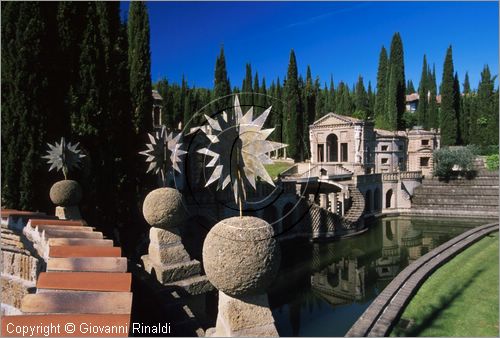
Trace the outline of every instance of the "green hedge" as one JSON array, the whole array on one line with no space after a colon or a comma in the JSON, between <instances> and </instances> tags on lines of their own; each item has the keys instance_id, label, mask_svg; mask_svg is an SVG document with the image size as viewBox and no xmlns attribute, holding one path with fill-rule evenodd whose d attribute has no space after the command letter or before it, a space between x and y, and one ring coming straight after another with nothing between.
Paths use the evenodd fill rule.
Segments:
<instances>
[{"instance_id":1,"label":"green hedge","mask_svg":"<svg viewBox=\"0 0 500 338\"><path fill-rule=\"evenodd\" d=\"M499 169L499 154L495 154L488 156L486 159L486 167L489 169L487 170L495 171Z\"/></svg>"}]
</instances>

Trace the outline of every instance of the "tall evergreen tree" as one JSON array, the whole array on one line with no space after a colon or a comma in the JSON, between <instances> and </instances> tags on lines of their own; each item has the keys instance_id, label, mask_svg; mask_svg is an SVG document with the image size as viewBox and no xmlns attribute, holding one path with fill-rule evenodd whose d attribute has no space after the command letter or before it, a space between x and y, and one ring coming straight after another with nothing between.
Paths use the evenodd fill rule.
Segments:
<instances>
[{"instance_id":1,"label":"tall evergreen tree","mask_svg":"<svg viewBox=\"0 0 500 338\"><path fill-rule=\"evenodd\" d=\"M284 94L285 115L283 129L284 127L285 143L288 144L287 151L287 156L297 160L303 160L301 159L302 129L300 123L302 112L301 113L302 105L299 87L298 75L296 59L293 48L290 53L290 57L285 85Z\"/></svg>"},{"instance_id":2,"label":"tall evergreen tree","mask_svg":"<svg viewBox=\"0 0 500 338\"><path fill-rule=\"evenodd\" d=\"M230 95L230 86L229 79L227 73L226 67L226 63L223 46L221 48L220 53L216 61L215 72L214 86L213 93L213 109L217 112L221 111L225 109L231 105L231 99L226 96Z\"/></svg>"},{"instance_id":3,"label":"tall evergreen tree","mask_svg":"<svg viewBox=\"0 0 500 338\"><path fill-rule=\"evenodd\" d=\"M320 80L317 76L314 84L314 88L316 100L315 107L315 115L313 121L314 122L316 121L324 115L324 95L320 85Z\"/></svg>"},{"instance_id":4,"label":"tall evergreen tree","mask_svg":"<svg viewBox=\"0 0 500 338\"><path fill-rule=\"evenodd\" d=\"M304 89L304 117L303 130L304 138L305 142L306 152L309 153L309 125L313 123L316 111L316 95L311 72L310 66L308 64L306 76L306 81Z\"/></svg>"},{"instance_id":5,"label":"tall evergreen tree","mask_svg":"<svg viewBox=\"0 0 500 338\"><path fill-rule=\"evenodd\" d=\"M252 94L254 91L252 81L252 73L251 64L247 62L245 69L245 77L243 81L242 88L242 93L240 99L240 103L243 105L248 105L250 106L254 104L253 100L253 96Z\"/></svg>"},{"instance_id":6,"label":"tall evergreen tree","mask_svg":"<svg viewBox=\"0 0 500 338\"><path fill-rule=\"evenodd\" d=\"M388 126L390 130L399 130L404 129L404 124L403 115L405 111L405 95L406 89L403 47L402 41L399 33L395 33L392 39L389 60L389 84L386 97L386 108L388 116L389 126Z\"/></svg>"},{"instance_id":7,"label":"tall evergreen tree","mask_svg":"<svg viewBox=\"0 0 500 338\"><path fill-rule=\"evenodd\" d=\"M452 55L452 47L448 46L443 68L443 75L440 89L441 99L441 107L439 117L439 123L441 130L441 141L442 145L456 145L458 135L457 124L456 99L453 62Z\"/></svg>"},{"instance_id":8,"label":"tall evergreen tree","mask_svg":"<svg viewBox=\"0 0 500 338\"><path fill-rule=\"evenodd\" d=\"M373 92L371 82L370 80L368 83L367 95L368 97L368 117L369 119L373 119L374 113L375 99L375 95Z\"/></svg>"},{"instance_id":9,"label":"tall evergreen tree","mask_svg":"<svg viewBox=\"0 0 500 338\"><path fill-rule=\"evenodd\" d=\"M427 117L428 124L428 128L439 128L439 111L437 103L437 86L436 79L435 64L433 66L432 74L429 70L430 77L429 84L429 89L430 93L429 98L429 103Z\"/></svg>"},{"instance_id":10,"label":"tall evergreen tree","mask_svg":"<svg viewBox=\"0 0 500 338\"><path fill-rule=\"evenodd\" d=\"M135 1L130 3L128 19L128 60L130 72L130 89L133 113L133 123L137 134L142 135L146 132L151 130L152 126L152 116L151 73L150 33L149 19L145 2Z\"/></svg>"},{"instance_id":11,"label":"tall evergreen tree","mask_svg":"<svg viewBox=\"0 0 500 338\"><path fill-rule=\"evenodd\" d=\"M457 144L463 144L461 125L461 108L460 103L461 105L460 85L458 75L459 74L455 72L453 87L454 95L454 107L456 115L457 125Z\"/></svg>"},{"instance_id":12,"label":"tall evergreen tree","mask_svg":"<svg viewBox=\"0 0 500 338\"><path fill-rule=\"evenodd\" d=\"M387 53L385 47L382 47L380 54L377 75L377 90L376 94L374 110L375 124L377 128L387 128L386 109L385 111L386 101L386 97L388 70L388 62Z\"/></svg>"},{"instance_id":13,"label":"tall evergreen tree","mask_svg":"<svg viewBox=\"0 0 500 338\"><path fill-rule=\"evenodd\" d=\"M258 73L256 70L254 78L253 92L253 96L252 94L253 100L254 110L256 113L260 113L261 112L261 108L257 106L259 106L260 96L259 94L260 90L260 85Z\"/></svg>"},{"instance_id":14,"label":"tall evergreen tree","mask_svg":"<svg viewBox=\"0 0 500 338\"><path fill-rule=\"evenodd\" d=\"M461 98L461 107L460 111L461 113L460 122L462 135L462 139L464 144L470 144L470 132L472 127L471 125L472 121L471 120L472 96L468 72L466 72L463 85L463 94Z\"/></svg>"},{"instance_id":15,"label":"tall evergreen tree","mask_svg":"<svg viewBox=\"0 0 500 338\"><path fill-rule=\"evenodd\" d=\"M428 129L428 103L429 103L428 99L429 85L428 66L425 53L423 59L422 71L418 90L419 98L418 106L416 111L417 119L418 124L424 127L424 129Z\"/></svg>"},{"instance_id":16,"label":"tall evergreen tree","mask_svg":"<svg viewBox=\"0 0 500 338\"><path fill-rule=\"evenodd\" d=\"M360 74L356 85L354 97L355 97L355 102L354 102L356 111L355 113L357 118L364 119L364 120L368 119L369 114L368 111L369 106L368 97L364 86L363 79L363 78Z\"/></svg>"},{"instance_id":17,"label":"tall evergreen tree","mask_svg":"<svg viewBox=\"0 0 500 338\"><path fill-rule=\"evenodd\" d=\"M407 81L406 90L406 94L409 95L415 93L416 91L414 87L414 85L412 81L413 80L409 80Z\"/></svg>"},{"instance_id":18,"label":"tall evergreen tree","mask_svg":"<svg viewBox=\"0 0 500 338\"><path fill-rule=\"evenodd\" d=\"M476 129L473 138L474 143L482 146L493 145L498 145L499 130L498 99L497 97L498 93L494 89L494 83L496 76L492 77L488 65L485 65L481 74L481 79L477 91L477 103L475 121Z\"/></svg>"}]
</instances>

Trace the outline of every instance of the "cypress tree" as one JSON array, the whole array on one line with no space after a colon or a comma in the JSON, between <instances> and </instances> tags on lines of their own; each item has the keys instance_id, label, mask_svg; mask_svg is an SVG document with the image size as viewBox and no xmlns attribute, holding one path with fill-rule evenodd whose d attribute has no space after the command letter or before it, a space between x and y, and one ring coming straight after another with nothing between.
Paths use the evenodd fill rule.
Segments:
<instances>
[{"instance_id":1,"label":"cypress tree","mask_svg":"<svg viewBox=\"0 0 500 338\"><path fill-rule=\"evenodd\" d=\"M305 151L309 153L309 125L313 123L316 111L316 96L310 67L308 64L306 76L306 81L304 89L304 115L303 132Z\"/></svg>"},{"instance_id":2,"label":"cypress tree","mask_svg":"<svg viewBox=\"0 0 500 338\"><path fill-rule=\"evenodd\" d=\"M292 48L290 53L290 57L285 85L284 94L285 115L283 128L284 128L285 141L288 145L287 150L287 156L300 161L300 148L302 136L302 131L300 128L299 121L301 118L301 106L302 108L301 97L299 87L297 66L295 54Z\"/></svg>"},{"instance_id":3,"label":"cypress tree","mask_svg":"<svg viewBox=\"0 0 500 338\"><path fill-rule=\"evenodd\" d=\"M355 103L354 101L356 111L355 112L356 117L360 118L365 120L368 119L369 114L368 113L368 104L369 106L368 98L364 85L362 76L360 74L356 85L355 96Z\"/></svg>"},{"instance_id":4,"label":"cypress tree","mask_svg":"<svg viewBox=\"0 0 500 338\"><path fill-rule=\"evenodd\" d=\"M469 77L467 72L466 72L463 85L463 95L461 98L461 116L460 120L461 124L462 139L464 144L470 144L470 132L472 127L471 124L472 123L471 118L471 102L472 98Z\"/></svg>"},{"instance_id":5,"label":"cypress tree","mask_svg":"<svg viewBox=\"0 0 500 338\"><path fill-rule=\"evenodd\" d=\"M149 19L145 2L135 1L130 3L128 19L128 60L130 72L130 89L133 113L133 124L138 135L142 135L147 131L151 130L152 126L152 101L150 43L150 34Z\"/></svg>"},{"instance_id":6,"label":"cypress tree","mask_svg":"<svg viewBox=\"0 0 500 338\"><path fill-rule=\"evenodd\" d=\"M409 95L415 93L416 91L414 87L414 85L412 81L413 80L408 80L406 88L406 94Z\"/></svg>"},{"instance_id":7,"label":"cypress tree","mask_svg":"<svg viewBox=\"0 0 500 338\"><path fill-rule=\"evenodd\" d=\"M261 108L259 106L260 96L259 98L260 85L259 81L258 72L255 72L253 90L253 94L252 96L253 98L254 112L259 113L261 112Z\"/></svg>"},{"instance_id":8,"label":"cypress tree","mask_svg":"<svg viewBox=\"0 0 500 338\"><path fill-rule=\"evenodd\" d=\"M458 74L455 72L453 87L454 95L454 107L456 115L457 125L457 144L463 144L461 126L461 109L460 105L461 101L460 89L460 85L458 77Z\"/></svg>"},{"instance_id":9,"label":"cypress tree","mask_svg":"<svg viewBox=\"0 0 500 338\"><path fill-rule=\"evenodd\" d=\"M433 65L433 72L429 72L430 76L429 85L430 94L429 99L429 103L427 117L427 121L428 128L439 128L439 110L437 104L437 87L436 80L435 65Z\"/></svg>"},{"instance_id":10,"label":"cypress tree","mask_svg":"<svg viewBox=\"0 0 500 338\"><path fill-rule=\"evenodd\" d=\"M373 92L371 82L370 80L368 83L367 95L368 97L368 118L372 120L373 119L374 111L375 99L375 95Z\"/></svg>"},{"instance_id":11,"label":"cypress tree","mask_svg":"<svg viewBox=\"0 0 500 338\"><path fill-rule=\"evenodd\" d=\"M387 111L389 123L389 130L399 130L404 129L404 124L403 115L405 111L405 98L406 86L404 65L403 44L399 33L395 33L392 40L391 45L389 61L389 83L386 100L387 102Z\"/></svg>"},{"instance_id":12,"label":"cypress tree","mask_svg":"<svg viewBox=\"0 0 500 338\"><path fill-rule=\"evenodd\" d=\"M388 74L387 70L388 68L388 64L387 53L385 47L382 47L380 54L377 75L377 91L376 93L374 110L375 124L377 128L386 128L386 112L385 108L386 104L386 87Z\"/></svg>"},{"instance_id":13,"label":"cypress tree","mask_svg":"<svg viewBox=\"0 0 500 338\"><path fill-rule=\"evenodd\" d=\"M494 83L496 76L492 77L488 65L485 65L481 74L481 79L478 87L477 94L476 121L475 120L476 128L474 139L475 143L482 146L493 145L498 145L498 111L497 102L498 100L495 96L499 94L494 91Z\"/></svg>"},{"instance_id":14,"label":"cypress tree","mask_svg":"<svg viewBox=\"0 0 500 338\"><path fill-rule=\"evenodd\" d=\"M320 86L320 80L317 76L314 84L314 88L316 100L315 107L315 114L314 118L312 122L314 122L324 115L324 96Z\"/></svg>"},{"instance_id":15,"label":"cypress tree","mask_svg":"<svg viewBox=\"0 0 500 338\"><path fill-rule=\"evenodd\" d=\"M240 98L240 102L243 106L244 105L250 106L254 104L253 99L253 95L250 93L253 93L252 74L251 64L247 63L245 67L245 77L243 81L242 88L242 93Z\"/></svg>"},{"instance_id":16,"label":"cypress tree","mask_svg":"<svg viewBox=\"0 0 500 338\"><path fill-rule=\"evenodd\" d=\"M456 105L455 101L456 99L453 62L452 57L452 47L448 46L443 68L443 75L440 89L441 99L441 107L439 117L439 123L441 130L441 141L442 145L455 145L457 142L458 131L457 130L457 118Z\"/></svg>"},{"instance_id":17,"label":"cypress tree","mask_svg":"<svg viewBox=\"0 0 500 338\"><path fill-rule=\"evenodd\" d=\"M225 96L230 95L230 86L229 79L227 74L225 56L223 47L221 47L220 53L217 59L215 69L215 74L213 94L214 103L213 104L213 109L217 112L221 111L232 105L231 98Z\"/></svg>"},{"instance_id":18,"label":"cypress tree","mask_svg":"<svg viewBox=\"0 0 500 338\"><path fill-rule=\"evenodd\" d=\"M14 3L2 3L2 65L1 69L2 73L1 155L2 159L2 206L32 210L48 207L41 196L46 196L48 188L46 184L46 169L40 158L45 151L47 132L52 119L56 124L61 117L55 113L53 86L54 74L52 54L49 32L50 20L55 20L56 7L50 3L45 7L41 4L24 2ZM47 11L53 11L49 16Z\"/></svg>"},{"instance_id":19,"label":"cypress tree","mask_svg":"<svg viewBox=\"0 0 500 338\"><path fill-rule=\"evenodd\" d=\"M429 90L428 85L429 85L428 72L428 67L426 57L424 53L422 70L418 92L419 96L419 100L417 110L416 112L418 124L422 126L426 129L428 128L428 95Z\"/></svg>"}]
</instances>

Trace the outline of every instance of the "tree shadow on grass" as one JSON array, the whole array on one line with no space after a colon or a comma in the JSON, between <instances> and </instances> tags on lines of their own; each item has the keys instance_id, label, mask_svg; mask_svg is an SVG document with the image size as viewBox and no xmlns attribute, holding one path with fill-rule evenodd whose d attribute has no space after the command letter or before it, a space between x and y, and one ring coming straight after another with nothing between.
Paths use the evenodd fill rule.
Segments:
<instances>
[{"instance_id":1,"label":"tree shadow on grass","mask_svg":"<svg viewBox=\"0 0 500 338\"><path fill-rule=\"evenodd\" d=\"M394 333L398 336L409 336L418 337L426 329L432 326L439 327L434 322L439 318L440 314L450 306L464 291L468 287L486 270L482 268L478 270L460 285L460 287L443 296L439 296L438 304L430 307L426 314L420 319L411 324L407 328L397 327L400 325L395 326Z\"/></svg>"}]
</instances>

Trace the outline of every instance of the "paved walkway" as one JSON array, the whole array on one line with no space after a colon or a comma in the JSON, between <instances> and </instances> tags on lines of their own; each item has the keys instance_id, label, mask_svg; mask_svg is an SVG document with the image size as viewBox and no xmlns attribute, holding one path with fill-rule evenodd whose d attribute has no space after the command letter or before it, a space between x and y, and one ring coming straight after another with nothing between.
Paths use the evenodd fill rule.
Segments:
<instances>
[{"instance_id":1,"label":"paved walkway","mask_svg":"<svg viewBox=\"0 0 500 338\"><path fill-rule=\"evenodd\" d=\"M380 337L387 336L403 312L408 303L428 277L438 268L450 260L459 253L488 234L499 230L499 223L493 223L477 227L466 232L456 237L434 249L423 256L410 265L397 275L365 311L347 333L346 336L353 337L376 336Z\"/></svg>"}]
</instances>

